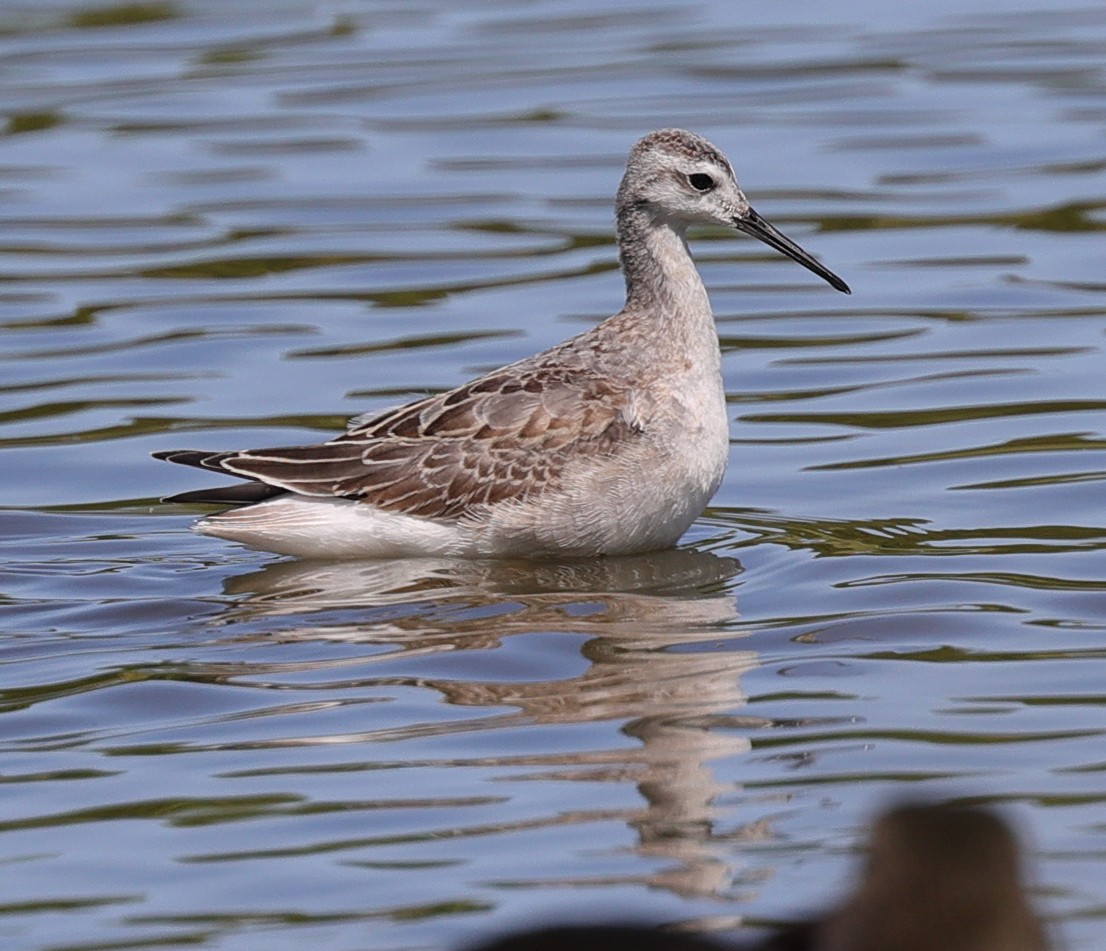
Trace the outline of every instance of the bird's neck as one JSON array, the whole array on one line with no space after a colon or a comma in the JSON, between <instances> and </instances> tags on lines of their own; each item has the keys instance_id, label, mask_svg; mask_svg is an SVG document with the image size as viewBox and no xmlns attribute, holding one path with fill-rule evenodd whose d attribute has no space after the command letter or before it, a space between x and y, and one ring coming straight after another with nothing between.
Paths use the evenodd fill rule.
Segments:
<instances>
[{"instance_id":1,"label":"bird's neck","mask_svg":"<svg viewBox=\"0 0 1106 951\"><path fill-rule=\"evenodd\" d=\"M709 300L704 286L689 252L683 229L655 216L647 207L631 206L619 210L617 224L621 264L626 284L626 311L659 318L673 332L680 323L708 324L712 335L714 331Z\"/></svg>"}]
</instances>

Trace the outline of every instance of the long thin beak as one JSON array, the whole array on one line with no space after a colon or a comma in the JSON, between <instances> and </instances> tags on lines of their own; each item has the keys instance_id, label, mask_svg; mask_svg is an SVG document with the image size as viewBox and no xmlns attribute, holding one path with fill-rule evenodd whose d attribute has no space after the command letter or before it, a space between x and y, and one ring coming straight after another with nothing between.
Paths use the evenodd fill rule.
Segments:
<instances>
[{"instance_id":1,"label":"long thin beak","mask_svg":"<svg viewBox=\"0 0 1106 951\"><path fill-rule=\"evenodd\" d=\"M788 238L750 208L746 215L734 218L732 223L735 228L756 238L786 255L821 277L836 289L847 294L851 293L850 289L844 281L821 264L797 244Z\"/></svg>"}]
</instances>

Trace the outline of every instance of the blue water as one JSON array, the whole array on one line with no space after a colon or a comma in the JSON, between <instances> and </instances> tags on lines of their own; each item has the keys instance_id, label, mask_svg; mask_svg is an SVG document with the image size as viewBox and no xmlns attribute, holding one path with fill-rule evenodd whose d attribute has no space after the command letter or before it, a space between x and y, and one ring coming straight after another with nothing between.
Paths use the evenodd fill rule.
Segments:
<instances>
[{"instance_id":1,"label":"blue water","mask_svg":"<svg viewBox=\"0 0 1106 951\"><path fill-rule=\"evenodd\" d=\"M1101 232L1106 229L1106 11L1028 2L799 5L736 3L324 3L169 2L115 7L16 0L0 10L0 930L5 948L47 951L194 946L220 950L445 948L536 920L620 915L742 935L820 907L847 888L873 811L900 797L969 798L998 806L1023 832L1036 904L1070 949L1103 948L1106 601L1106 400ZM354 414L446 387L565 338L621 306L610 206L628 148L641 133L672 124L700 131L728 153L755 207L851 283L848 299L751 240L712 232L692 239L722 338L733 448L725 484L677 552L581 564L394 562L304 565L189 533L199 509L157 502L204 477L148 458L158 448L273 445L324 438Z\"/></svg>"}]
</instances>

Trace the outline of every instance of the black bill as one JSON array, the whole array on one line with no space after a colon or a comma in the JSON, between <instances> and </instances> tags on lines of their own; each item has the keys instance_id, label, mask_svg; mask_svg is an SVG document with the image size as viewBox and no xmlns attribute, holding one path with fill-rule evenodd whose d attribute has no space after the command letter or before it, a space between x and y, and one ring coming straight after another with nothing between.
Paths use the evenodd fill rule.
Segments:
<instances>
[{"instance_id":1,"label":"black bill","mask_svg":"<svg viewBox=\"0 0 1106 951\"><path fill-rule=\"evenodd\" d=\"M735 228L756 238L791 258L822 278L836 289L847 294L851 293L850 289L844 281L820 263L798 245L779 231L750 208L746 215L734 219L732 224Z\"/></svg>"}]
</instances>

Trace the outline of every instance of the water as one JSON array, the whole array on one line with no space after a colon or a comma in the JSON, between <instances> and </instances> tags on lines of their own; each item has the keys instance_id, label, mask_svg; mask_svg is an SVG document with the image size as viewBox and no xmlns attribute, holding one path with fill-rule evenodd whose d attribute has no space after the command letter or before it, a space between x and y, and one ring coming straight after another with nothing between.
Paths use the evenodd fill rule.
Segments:
<instances>
[{"instance_id":1,"label":"water","mask_svg":"<svg viewBox=\"0 0 1106 951\"><path fill-rule=\"evenodd\" d=\"M741 3L327 3L168 2L115 8L24 0L5 4L0 24L0 582L0 935L6 948L48 950L191 945L221 950L443 948L534 920L616 914L709 929L764 926L818 907L845 888L871 811L900 796L968 798L999 805L1025 832L1038 904L1072 948L1104 947L1106 571L1101 497L1106 473L1105 296L1099 235L1106 227L1106 14L1099 7L1018 2L788 6ZM354 414L454 384L568 336L619 307L610 207L627 149L637 135L668 124L695 128L727 151L756 207L852 284L850 299L748 239L710 233L694 241L722 333L734 441L726 484L676 553L576 565L417 563L302 565L188 533L195 509L156 503L203 477L147 458L153 449L277 444L320 438Z\"/></svg>"}]
</instances>

